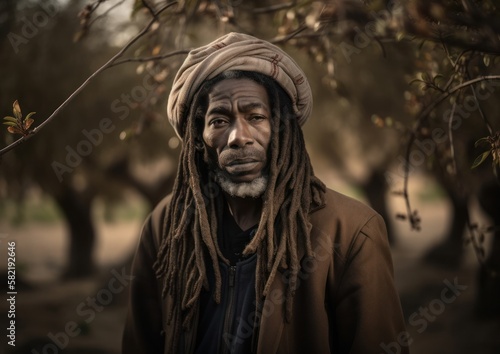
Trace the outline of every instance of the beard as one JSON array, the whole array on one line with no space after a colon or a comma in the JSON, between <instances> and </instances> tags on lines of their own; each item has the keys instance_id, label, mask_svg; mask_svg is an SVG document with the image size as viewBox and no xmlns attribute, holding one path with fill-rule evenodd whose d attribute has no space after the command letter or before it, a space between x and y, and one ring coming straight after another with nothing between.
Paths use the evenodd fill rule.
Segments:
<instances>
[{"instance_id":1,"label":"beard","mask_svg":"<svg viewBox=\"0 0 500 354\"><path fill-rule=\"evenodd\" d=\"M265 171L262 171L262 175L251 181L245 182L235 182L219 164L219 159L216 154L205 147L203 150L203 160L208 168L209 171L212 171L214 180L221 188L226 193L233 197L246 198L258 198L262 196L267 189L269 177ZM220 161L224 165L238 158L244 158L253 157L257 160L265 159L259 151L247 149L246 151L231 151L221 154Z\"/></svg>"},{"instance_id":2,"label":"beard","mask_svg":"<svg viewBox=\"0 0 500 354\"><path fill-rule=\"evenodd\" d=\"M235 182L230 179L220 168L215 168L215 180L224 191L233 197L246 198L258 198L263 195L267 188L268 182L268 176L266 175L261 176L249 182Z\"/></svg>"}]
</instances>

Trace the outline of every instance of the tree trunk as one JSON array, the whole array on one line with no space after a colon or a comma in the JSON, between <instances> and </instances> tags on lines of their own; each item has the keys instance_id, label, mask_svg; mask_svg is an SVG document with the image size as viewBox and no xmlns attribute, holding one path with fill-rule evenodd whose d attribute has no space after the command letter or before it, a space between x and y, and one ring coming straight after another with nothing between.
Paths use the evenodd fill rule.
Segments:
<instances>
[{"instance_id":1,"label":"tree trunk","mask_svg":"<svg viewBox=\"0 0 500 354\"><path fill-rule=\"evenodd\" d=\"M466 226L466 222L468 215L468 209L467 200L464 198L457 197L452 191L448 190L448 195L452 204L452 219L450 229L445 239L437 245L430 249L424 257L425 261L435 265L447 267L454 269L459 266L463 255L463 234Z\"/></svg>"},{"instance_id":2,"label":"tree trunk","mask_svg":"<svg viewBox=\"0 0 500 354\"><path fill-rule=\"evenodd\" d=\"M373 173L365 184L361 186L372 208L378 212L382 216L386 223L388 238L391 245L394 245L395 241L390 214L388 210L387 199L386 200L387 184L386 179L384 173L379 171L373 171Z\"/></svg>"},{"instance_id":3,"label":"tree trunk","mask_svg":"<svg viewBox=\"0 0 500 354\"><path fill-rule=\"evenodd\" d=\"M92 197L84 196L79 194L70 188L66 188L63 193L56 197L56 201L65 217L69 230L69 237L68 264L63 276L65 278L75 278L87 276L94 272L93 251L95 240L95 232L91 212L91 207Z\"/></svg>"},{"instance_id":4,"label":"tree trunk","mask_svg":"<svg viewBox=\"0 0 500 354\"><path fill-rule=\"evenodd\" d=\"M106 169L106 174L124 183L133 188L145 198L149 204L151 209L155 207L172 189L175 181L176 173L162 177L157 180L152 185L141 181L135 177L130 172L128 156L117 160Z\"/></svg>"},{"instance_id":5,"label":"tree trunk","mask_svg":"<svg viewBox=\"0 0 500 354\"><path fill-rule=\"evenodd\" d=\"M476 310L479 315L483 317L500 317L500 232L499 228L500 224L500 187L497 183L493 182L483 186L479 194L479 201L484 211L491 217L493 222L496 227L494 231L492 247L491 251L484 265L480 266L478 277L478 289L476 301Z\"/></svg>"}]
</instances>

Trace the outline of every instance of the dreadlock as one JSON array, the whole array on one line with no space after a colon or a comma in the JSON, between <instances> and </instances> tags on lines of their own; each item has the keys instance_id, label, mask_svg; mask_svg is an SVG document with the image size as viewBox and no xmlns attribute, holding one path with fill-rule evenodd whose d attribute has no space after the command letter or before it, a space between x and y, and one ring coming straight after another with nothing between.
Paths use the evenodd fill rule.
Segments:
<instances>
[{"instance_id":1,"label":"dreadlock","mask_svg":"<svg viewBox=\"0 0 500 354\"><path fill-rule=\"evenodd\" d=\"M221 275L218 262L223 257L217 243L217 215L221 215L221 200L213 190L218 190L203 160L203 154L196 145L200 139L210 90L216 83L229 78L248 78L264 86L270 98L272 118L272 133L270 145L269 174L268 186L263 196L262 212L256 233L244 250L243 255L257 253L256 278L256 307L259 312L279 268L288 270L289 276L284 302L286 321L291 319L292 306L300 265L298 250L304 248L308 257L313 256L310 238L311 225L307 216L312 206L323 204L325 186L314 174L305 146L302 132L291 109L292 105L289 96L271 78L255 72L227 71L206 82L195 97L184 126L183 147L171 199L164 221L164 232L154 268L158 277L164 277L162 296L170 295L177 306L172 306L166 322L173 325L174 332L170 349L176 353L181 328L189 329L198 308L197 304L202 288L209 289L206 267L211 267L215 277L214 300L219 304L221 297Z\"/></svg>"}]
</instances>

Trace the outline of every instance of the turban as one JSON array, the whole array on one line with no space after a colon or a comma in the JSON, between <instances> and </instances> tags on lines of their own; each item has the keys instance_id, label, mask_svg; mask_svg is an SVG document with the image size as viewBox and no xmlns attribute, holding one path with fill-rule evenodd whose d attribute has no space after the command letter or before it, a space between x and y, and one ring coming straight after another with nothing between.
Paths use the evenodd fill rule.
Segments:
<instances>
[{"instance_id":1,"label":"turban","mask_svg":"<svg viewBox=\"0 0 500 354\"><path fill-rule=\"evenodd\" d=\"M306 121L312 111L312 92L304 73L293 59L286 53L276 46L266 41L258 39L249 35L234 32L225 35L214 41L189 53L176 75L167 104L167 115L178 136L182 139L184 132L182 127L193 98L204 82L213 78L226 71L235 70L257 72L269 76L281 86L291 99L294 112L300 126Z\"/></svg>"}]
</instances>

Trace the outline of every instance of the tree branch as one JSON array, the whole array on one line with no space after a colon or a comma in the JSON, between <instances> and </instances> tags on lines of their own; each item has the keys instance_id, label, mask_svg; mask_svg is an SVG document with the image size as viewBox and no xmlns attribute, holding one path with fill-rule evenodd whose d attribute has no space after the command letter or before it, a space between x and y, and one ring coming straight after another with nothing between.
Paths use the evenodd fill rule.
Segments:
<instances>
[{"instance_id":1,"label":"tree branch","mask_svg":"<svg viewBox=\"0 0 500 354\"><path fill-rule=\"evenodd\" d=\"M132 62L145 62L164 59L178 55L187 54L192 50L190 48L171 52L168 53L155 56L146 57L132 58L124 58L126 59L119 60L110 65L109 68L125 63Z\"/></svg>"},{"instance_id":2,"label":"tree branch","mask_svg":"<svg viewBox=\"0 0 500 354\"><path fill-rule=\"evenodd\" d=\"M450 149L450 153L451 157L453 174L456 175L457 173L457 165L456 161L454 145L453 136L453 118L455 114L456 106L457 105L456 100L453 103L448 123L448 130Z\"/></svg>"},{"instance_id":3,"label":"tree branch","mask_svg":"<svg viewBox=\"0 0 500 354\"><path fill-rule=\"evenodd\" d=\"M473 94L474 99L477 105L479 113L487 128L491 137L493 134L493 129L489 121L484 113L477 96L474 86L471 86L471 90ZM470 78L470 74L469 67L466 67L466 71L468 78Z\"/></svg>"},{"instance_id":4,"label":"tree branch","mask_svg":"<svg viewBox=\"0 0 500 354\"><path fill-rule=\"evenodd\" d=\"M59 105L51 115L38 126L31 131L27 136L24 136L0 150L0 156L1 156L28 140L39 132L44 127L52 121L62 109L68 105L95 77L105 70L113 66L116 60L123 55L126 50L130 48L133 44L147 32L156 20L154 17L140 32L136 35L116 54L103 65L93 73L60 105ZM177 2L172 2L157 11L155 15L159 15L162 12L176 3Z\"/></svg>"},{"instance_id":5,"label":"tree branch","mask_svg":"<svg viewBox=\"0 0 500 354\"><path fill-rule=\"evenodd\" d=\"M411 132L409 140L405 154L404 175L403 195L405 199L406 203L407 212L412 228L418 229L418 220L416 220L410 203L408 183L409 183L410 167L410 156L415 138L416 140L417 133L423 122L434 109L447 98L454 93L462 89L483 81L490 80L500 80L500 75L491 75L487 76L481 76L467 81L457 85L449 89L443 93L435 100L420 114L414 127Z\"/></svg>"},{"instance_id":6,"label":"tree branch","mask_svg":"<svg viewBox=\"0 0 500 354\"><path fill-rule=\"evenodd\" d=\"M286 42L291 39L295 37L301 32L307 29L307 26L305 25L300 26L300 27L289 34L281 37L275 38L270 40L270 43L277 44L281 44Z\"/></svg>"},{"instance_id":7,"label":"tree branch","mask_svg":"<svg viewBox=\"0 0 500 354\"><path fill-rule=\"evenodd\" d=\"M264 7L256 8L255 8L251 11L255 14L261 14L275 12L282 10L288 9L293 7L296 5L296 1L293 1L289 3L279 4Z\"/></svg>"},{"instance_id":8,"label":"tree branch","mask_svg":"<svg viewBox=\"0 0 500 354\"><path fill-rule=\"evenodd\" d=\"M447 98L454 93L462 89L475 84L479 82L491 80L500 80L500 75L490 75L486 76L480 76L474 79L469 80L455 86L449 89L443 93L435 100L421 113L417 119L417 123L414 132L420 128L421 123L432 111L434 109L440 104Z\"/></svg>"},{"instance_id":9,"label":"tree branch","mask_svg":"<svg viewBox=\"0 0 500 354\"><path fill-rule=\"evenodd\" d=\"M156 13L153 8L149 3L147 0L141 0L141 1L143 5L149 12L155 20L156 20L159 14L159 13L160 12ZM169 6L174 3L172 3L165 6Z\"/></svg>"},{"instance_id":10,"label":"tree branch","mask_svg":"<svg viewBox=\"0 0 500 354\"><path fill-rule=\"evenodd\" d=\"M94 23L101 18L105 17L108 14L115 8L119 6L125 2L125 0L120 0L120 1L116 3L109 8L104 12L98 16L96 16L93 20L88 23L88 28L90 28L93 24Z\"/></svg>"}]
</instances>

